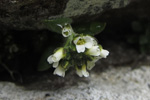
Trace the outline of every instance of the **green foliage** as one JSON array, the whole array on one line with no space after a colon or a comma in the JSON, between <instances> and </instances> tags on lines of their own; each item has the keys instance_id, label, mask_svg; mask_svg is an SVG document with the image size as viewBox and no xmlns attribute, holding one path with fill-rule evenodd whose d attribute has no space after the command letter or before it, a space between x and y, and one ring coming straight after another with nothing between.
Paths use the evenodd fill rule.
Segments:
<instances>
[{"instance_id":1,"label":"green foliage","mask_svg":"<svg viewBox=\"0 0 150 100\"><path fill-rule=\"evenodd\" d=\"M92 35L93 36L97 34L102 32L104 29L106 25L106 23L98 22L92 22L90 23L81 23L81 24L74 27L74 31L78 33L82 33Z\"/></svg>"},{"instance_id":2,"label":"green foliage","mask_svg":"<svg viewBox=\"0 0 150 100\"><path fill-rule=\"evenodd\" d=\"M93 36L103 31L106 25L106 23L96 22L83 23L81 22L80 24L76 25L73 26L73 30L72 27L69 25L72 23L72 19L68 18L59 18L55 19L49 20L44 20L43 22L47 27L48 29L52 31L60 34L68 36L65 34L63 34L63 31L65 32L64 33L67 32L66 30L71 29L71 30L67 31L69 32L72 30L72 31L74 35L72 35L68 38L68 42L67 40L66 43L64 47L65 49L69 47L70 45L70 41L74 40L73 39L73 36L75 36L75 34L76 34L80 35L79 34L91 35ZM43 71L48 69L52 66L48 64L47 59L49 55L53 54L54 48L56 47L52 46L54 47L49 47L42 56L38 66L38 71ZM76 50L74 45L71 45L72 50L74 51ZM67 58L65 59L69 59L71 58ZM61 29L65 29L63 30ZM68 25L70 26L67 26Z\"/></svg>"},{"instance_id":3,"label":"green foliage","mask_svg":"<svg viewBox=\"0 0 150 100\"><path fill-rule=\"evenodd\" d=\"M57 33L61 33L62 30L60 26L58 26L58 24L64 26L65 23L71 24L72 23L72 19L68 18L58 18L56 19L48 20L44 20L43 22L47 27L48 29L52 31Z\"/></svg>"},{"instance_id":4,"label":"green foliage","mask_svg":"<svg viewBox=\"0 0 150 100\"><path fill-rule=\"evenodd\" d=\"M81 33L88 34L93 36L100 33L105 29L106 25L106 23L102 22L98 22L94 21L96 22L90 22L86 23L82 22L80 24L76 25L73 26L74 31L77 33ZM47 27L48 29L52 31L57 33L61 33L62 32L62 28L59 26L58 25L64 26L65 23L71 24L72 23L72 19L70 18L55 18L57 19L48 20L44 20L43 22Z\"/></svg>"},{"instance_id":5,"label":"green foliage","mask_svg":"<svg viewBox=\"0 0 150 100\"><path fill-rule=\"evenodd\" d=\"M36 70L40 71L44 71L50 68L51 66L52 65L48 64L47 59L50 54L52 54L55 48L56 47L49 47L43 54L41 57L41 58L38 65L38 69Z\"/></svg>"}]
</instances>

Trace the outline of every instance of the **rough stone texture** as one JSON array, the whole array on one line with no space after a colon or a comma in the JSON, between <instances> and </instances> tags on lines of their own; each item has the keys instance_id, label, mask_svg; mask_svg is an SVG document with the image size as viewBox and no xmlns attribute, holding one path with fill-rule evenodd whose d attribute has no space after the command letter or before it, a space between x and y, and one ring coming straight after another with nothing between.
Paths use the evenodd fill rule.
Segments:
<instances>
[{"instance_id":1,"label":"rough stone texture","mask_svg":"<svg viewBox=\"0 0 150 100\"><path fill-rule=\"evenodd\" d=\"M62 13L65 8L65 6L68 0L62 0L64 1L56 0L23 0L1 0L0 3L0 24L1 27L5 27L11 29L11 28L14 29L34 29L38 28L39 24L41 24L41 20L46 19L48 19L49 16L54 16L59 14Z\"/></svg>"},{"instance_id":2,"label":"rough stone texture","mask_svg":"<svg viewBox=\"0 0 150 100\"><path fill-rule=\"evenodd\" d=\"M72 17L74 18L79 17L83 15L93 15L101 13L101 12L109 9L120 8L125 6L130 3L128 2L131 0L91 0L93 1L87 0L44 0L1 0L0 3L0 23L1 29L5 27L11 29L19 30L32 29L41 29L45 28L42 24L41 20L55 18L63 16L64 17Z\"/></svg>"},{"instance_id":3,"label":"rough stone texture","mask_svg":"<svg viewBox=\"0 0 150 100\"><path fill-rule=\"evenodd\" d=\"M40 81L38 80L31 84L27 84L26 86L18 86L13 83L9 82L0 82L0 100L149 100L150 96L149 91L150 93L150 66L142 66L138 68L134 69L131 69L131 67L125 66L114 68L110 65L109 68L102 72L96 73L92 71L90 77L86 78L80 78L73 73L68 73L71 75L68 75L64 78L62 78L54 76L50 76L44 75L45 76L40 76ZM50 77L53 77L53 80L50 79Z\"/></svg>"},{"instance_id":4,"label":"rough stone texture","mask_svg":"<svg viewBox=\"0 0 150 100\"><path fill-rule=\"evenodd\" d=\"M83 14L89 15L93 15L101 13L103 11L110 9L118 8L126 6L129 2L131 0L91 0L93 1L87 0L69 0L69 2L68 2L65 10L64 11L63 16L71 17L85 15Z\"/></svg>"}]
</instances>

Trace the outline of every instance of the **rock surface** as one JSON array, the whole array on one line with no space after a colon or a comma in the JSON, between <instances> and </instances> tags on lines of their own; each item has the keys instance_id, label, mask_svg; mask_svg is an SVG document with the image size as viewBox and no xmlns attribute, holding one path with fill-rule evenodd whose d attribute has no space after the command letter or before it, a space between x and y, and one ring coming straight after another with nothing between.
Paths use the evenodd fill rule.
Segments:
<instances>
[{"instance_id":1,"label":"rock surface","mask_svg":"<svg viewBox=\"0 0 150 100\"><path fill-rule=\"evenodd\" d=\"M1 0L0 3L0 23L1 29L5 27L11 29L19 30L32 29L41 29L45 28L42 24L42 20L60 17L67 17L76 18L81 16L94 15L98 14L106 10L111 9L124 7L132 0L91 0L93 1L87 0L65 0L61 1L57 0L42 0L44 1L38 0Z\"/></svg>"},{"instance_id":2,"label":"rock surface","mask_svg":"<svg viewBox=\"0 0 150 100\"><path fill-rule=\"evenodd\" d=\"M0 82L0 100L149 100L150 96L149 91L150 93L150 66L142 66L135 69L131 69L131 67L125 66L114 68L113 66L109 66L109 68L101 72L95 72L91 71L90 76L91 77L85 78L80 78L73 73L67 73L66 77L62 78L55 76L49 75L51 76L43 75L45 76L40 76L40 82L39 80L32 83L33 84L28 84L24 86L20 86L13 84L15 83L7 82ZM52 79L50 78L53 77Z\"/></svg>"}]
</instances>

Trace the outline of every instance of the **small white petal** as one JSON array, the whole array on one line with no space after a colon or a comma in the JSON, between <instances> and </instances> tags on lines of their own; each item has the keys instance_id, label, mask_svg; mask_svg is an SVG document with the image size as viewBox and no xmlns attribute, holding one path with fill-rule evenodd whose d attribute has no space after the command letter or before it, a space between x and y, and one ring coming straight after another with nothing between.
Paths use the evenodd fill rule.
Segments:
<instances>
[{"instance_id":1,"label":"small white petal","mask_svg":"<svg viewBox=\"0 0 150 100\"><path fill-rule=\"evenodd\" d=\"M60 59L59 60L56 56L52 56L52 61L54 62L58 62Z\"/></svg>"},{"instance_id":2,"label":"small white petal","mask_svg":"<svg viewBox=\"0 0 150 100\"><path fill-rule=\"evenodd\" d=\"M88 77L89 75L89 74L86 69L86 66L84 64L82 67L82 73L84 77Z\"/></svg>"},{"instance_id":3,"label":"small white petal","mask_svg":"<svg viewBox=\"0 0 150 100\"><path fill-rule=\"evenodd\" d=\"M92 46L96 46L98 44L96 39L94 37L90 36L85 36L85 40L88 44L89 41L92 45ZM88 48L88 47L87 46L87 48Z\"/></svg>"},{"instance_id":4,"label":"small white petal","mask_svg":"<svg viewBox=\"0 0 150 100\"><path fill-rule=\"evenodd\" d=\"M52 64L53 63L52 56L54 55L52 55L48 57L47 60L49 64Z\"/></svg>"},{"instance_id":5,"label":"small white petal","mask_svg":"<svg viewBox=\"0 0 150 100\"><path fill-rule=\"evenodd\" d=\"M75 45L77 45L78 40L82 38L80 37L76 37L73 42L74 42Z\"/></svg>"},{"instance_id":6,"label":"small white petal","mask_svg":"<svg viewBox=\"0 0 150 100\"><path fill-rule=\"evenodd\" d=\"M93 44L91 43L93 42L86 42L85 45L86 48L91 48Z\"/></svg>"},{"instance_id":7,"label":"small white petal","mask_svg":"<svg viewBox=\"0 0 150 100\"><path fill-rule=\"evenodd\" d=\"M86 53L86 54L94 56L99 56L100 55L100 51L99 46L93 46L89 49L88 50Z\"/></svg>"},{"instance_id":8,"label":"small white petal","mask_svg":"<svg viewBox=\"0 0 150 100\"><path fill-rule=\"evenodd\" d=\"M84 76L85 77L89 77L89 73L86 71L82 71L82 72Z\"/></svg>"},{"instance_id":9,"label":"small white petal","mask_svg":"<svg viewBox=\"0 0 150 100\"><path fill-rule=\"evenodd\" d=\"M62 28L64 27L60 24L57 24L57 26L61 27Z\"/></svg>"},{"instance_id":10,"label":"small white petal","mask_svg":"<svg viewBox=\"0 0 150 100\"><path fill-rule=\"evenodd\" d=\"M89 36L84 36L83 38L85 41L85 47L87 48L91 48L93 46L93 42L91 37Z\"/></svg>"},{"instance_id":11,"label":"small white petal","mask_svg":"<svg viewBox=\"0 0 150 100\"><path fill-rule=\"evenodd\" d=\"M83 39L87 42L91 42L92 40L91 36L84 36Z\"/></svg>"},{"instance_id":12,"label":"small white petal","mask_svg":"<svg viewBox=\"0 0 150 100\"><path fill-rule=\"evenodd\" d=\"M53 62L57 62L61 59L62 59L64 54L63 53L63 48L58 49L55 53L54 53L52 58Z\"/></svg>"},{"instance_id":13,"label":"small white petal","mask_svg":"<svg viewBox=\"0 0 150 100\"><path fill-rule=\"evenodd\" d=\"M53 65L54 69L55 68L59 65L59 62L54 62Z\"/></svg>"},{"instance_id":14,"label":"small white petal","mask_svg":"<svg viewBox=\"0 0 150 100\"><path fill-rule=\"evenodd\" d=\"M105 58L109 55L109 51L102 49L101 52L100 56L104 58Z\"/></svg>"},{"instance_id":15,"label":"small white petal","mask_svg":"<svg viewBox=\"0 0 150 100\"><path fill-rule=\"evenodd\" d=\"M76 74L80 77L82 77L83 76L82 71L81 69L76 68Z\"/></svg>"},{"instance_id":16,"label":"small white petal","mask_svg":"<svg viewBox=\"0 0 150 100\"><path fill-rule=\"evenodd\" d=\"M95 39L91 40L93 41L93 46L97 46L98 44L97 40Z\"/></svg>"},{"instance_id":17,"label":"small white petal","mask_svg":"<svg viewBox=\"0 0 150 100\"><path fill-rule=\"evenodd\" d=\"M56 68L53 74L56 75L63 77L65 76L65 70L60 66Z\"/></svg>"},{"instance_id":18,"label":"small white petal","mask_svg":"<svg viewBox=\"0 0 150 100\"><path fill-rule=\"evenodd\" d=\"M83 45L76 45L77 52L80 53L85 51L85 46Z\"/></svg>"}]
</instances>

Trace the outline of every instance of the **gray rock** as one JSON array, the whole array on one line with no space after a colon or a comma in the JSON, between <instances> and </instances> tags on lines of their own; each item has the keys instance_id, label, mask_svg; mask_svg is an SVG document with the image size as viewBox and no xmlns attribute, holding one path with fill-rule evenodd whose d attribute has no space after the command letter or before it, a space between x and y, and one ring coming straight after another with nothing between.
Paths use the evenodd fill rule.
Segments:
<instances>
[{"instance_id":1,"label":"gray rock","mask_svg":"<svg viewBox=\"0 0 150 100\"><path fill-rule=\"evenodd\" d=\"M25 1L19 0L1 0L0 3L0 26L4 28L5 27L6 28L18 30L33 29L41 29L46 28L42 23L41 21L47 19L49 19L61 17L66 17L77 18L81 16L93 15L98 14L106 10L111 9L124 7L132 0L91 0L93 1L87 0L65 0L61 1L53 0L48 0L44 1L38 0L23 0Z\"/></svg>"},{"instance_id":2,"label":"gray rock","mask_svg":"<svg viewBox=\"0 0 150 100\"><path fill-rule=\"evenodd\" d=\"M85 15L83 14L89 15L93 15L101 13L101 12L109 9L120 8L126 6L129 2L131 0L91 0L93 1L87 0L69 0L66 6L66 9L65 9L63 14L62 15L66 17L71 17Z\"/></svg>"},{"instance_id":3,"label":"gray rock","mask_svg":"<svg viewBox=\"0 0 150 100\"><path fill-rule=\"evenodd\" d=\"M85 78L80 78L75 75L75 73L68 73L65 78L61 78L56 76L48 76L46 75L39 78L40 80L34 82L25 86L18 86L13 83L9 82L0 82L0 100L149 100L150 96L149 91L150 93L150 66L142 66L138 68L134 69L131 69L131 67L125 66L114 68L113 66L109 66L109 68L102 72L95 72L91 71L90 76L91 77ZM50 77L53 77L53 80L50 79Z\"/></svg>"}]
</instances>

